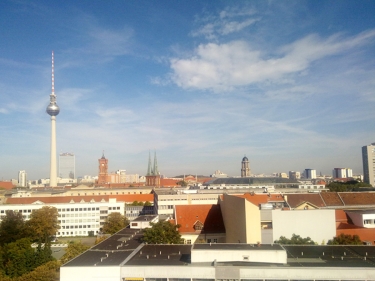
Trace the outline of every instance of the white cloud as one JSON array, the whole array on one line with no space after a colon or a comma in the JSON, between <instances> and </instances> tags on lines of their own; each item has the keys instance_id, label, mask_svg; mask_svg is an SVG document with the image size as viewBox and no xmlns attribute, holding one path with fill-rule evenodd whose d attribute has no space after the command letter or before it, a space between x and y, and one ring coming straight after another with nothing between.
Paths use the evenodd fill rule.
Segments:
<instances>
[{"instance_id":1,"label":"white cloud","mask_svg":"<svg viewBox=\"0 0 375 281\"><path fill-rule=\"evenodd\" d=\"M321 38L317 35L309 35L288 45L281 47L277 54L268 54L253 48L250 44L245 41L234 41L222 44L211 43L199 45L194 51L194 55L186 59L175 58L171 59L172 79L179 86L186 89L195 89L219 91L228 90L260 82L268 81L275 82L292 74L299 73L309 67L312 62L333 55L340 54L354 47L358 47L375 37L375 30L370 30L353 37L341 39L340 35L334 35L325 39Z\"/></svg>"},{"instance_id":2,"label":"white cloud","mask_svg":"<svg viewBox=\"0 0 375 281\"><path fill-rule=\"evenodd\" d=\"M233 8L227 8L219 13L218 15L210 15L197 21L200 23L202 22L205 23L195 30L191 32L191 35L195 37L199 36L203 36L208 39L215 39L219 36L226 35L233 33L238 32L250 26L259 21L259 18L254 18L255 11L251 9L242 9L238 7Z\"/></svg>"}]
</instances>

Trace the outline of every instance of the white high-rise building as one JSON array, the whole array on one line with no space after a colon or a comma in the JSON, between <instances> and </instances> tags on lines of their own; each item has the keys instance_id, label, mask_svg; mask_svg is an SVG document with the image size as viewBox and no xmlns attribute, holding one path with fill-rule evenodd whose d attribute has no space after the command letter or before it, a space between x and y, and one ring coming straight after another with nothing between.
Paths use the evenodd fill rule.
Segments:
<instances>
[{"instance_id":1,"label":"white high-rise building","mask_svg":"<svg viewBox=\"0 0 375 281\"><path fill-rule=\"evenodd\" d=\"M21 170L20 172L19 170L18 179L18 185L21 187L26 187L27 185L27 174L25 170Z\"/></svg>"},{"instance_id":2,"label":"white high-rise building","mask_svg":"<svg viewBox=\"0 0 375 281\"><path fill-rule=\"evenodd\" d=\"M352 169L346 168L334 168L332 172L333 179L334 178L351 178L353 176Z\"/></svg>"},{"instance_id":3,"label":"white high-rise building","mask_svg":"<svg viewBox=\"0 0 375 281\"><path fill-rule=\"evenodd\" d=\"M364 146L362 148L362 154L363 166L364 182L373 185L371 186L375 186L375 143L370 144L372 145Z\"/></svg>"},{"instance_id":4,"label":"white high-rise building","mask_svg":"<svg viewBox=\"0 0 375 281\"><path fill-rule=\"evenodd\" d=\"M316 170L314 169L305 169L304 174L305 178L308 179L316 179Z\"/></svg>"},{"instance_id":5,"label":"white high-rise building","mask_svg":"<svg viewBox=\"0 0 375 281\"><path fill-rule=\"evenodd\" d=\"M289 179L298 180L302 177L301 176L300 172L293 171L289 171Z\"/></svg>"},{"instance_id":6,"label":"white high-rise building","mask_svg":"<svg viewBox=\"0 0 375 281\"><path fill-rule=\"evenodd\" d=\"M72 153L61 153L59 156L59 177L65 179L75 179L75 155Z\"/></svg>"}]
</instances>

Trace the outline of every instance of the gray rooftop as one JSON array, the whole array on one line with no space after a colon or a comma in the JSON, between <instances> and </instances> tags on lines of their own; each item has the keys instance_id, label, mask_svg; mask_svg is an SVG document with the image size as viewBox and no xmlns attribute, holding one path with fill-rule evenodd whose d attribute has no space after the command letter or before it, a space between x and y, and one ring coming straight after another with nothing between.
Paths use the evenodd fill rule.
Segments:
<instances>
[{"instance_id":1,"label":"gray rooftop","mask_svg":"<svg viewBox=\"0 0 375 281\"><path fill-rule=\"evenodd\" d=\"M293 180L288 178L272 177L264 177L260 178L256 177L245 177L243 178L216 178L204 184L205 185L219 185L223 184L232 185L272 185L297 185L300 183L296 180Z\"/></svg>"}]
</instances>

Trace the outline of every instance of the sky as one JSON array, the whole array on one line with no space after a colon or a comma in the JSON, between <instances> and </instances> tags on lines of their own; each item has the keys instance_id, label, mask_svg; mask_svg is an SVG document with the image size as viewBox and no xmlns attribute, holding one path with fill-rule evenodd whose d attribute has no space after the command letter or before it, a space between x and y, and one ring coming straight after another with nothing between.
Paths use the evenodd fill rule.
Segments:
<instances>
[{"instance_id":1,"label":"sky","mask_svg":"<svg viewBox=\"0 0 375 281\"><path fill-rule=\"evenodd\" d=\"M316 169L318 173L330 175L333 168L344 167L353 169L354 174L362 174L361 147L375 142L375 1L321 1L200 1L196 0L124 1L46 1L4 0L0 2L0 181L18 177L18 170L26 170L29 179L49 178L51 121L46 111L51 91L51 52L55 57L55 91L60 112L57 118L57 153L71 152L76 156L76 176L97 175L99 158L104 154L108 160L109 172L124 169L130 174L146 175L149 154L156 152L159 170L163 175L171 177L183 174L209 175L218 170L232 176L239 176L243 156L248 156L252 174L302 171L306 168Z\"/></svg>"}]
</instances>

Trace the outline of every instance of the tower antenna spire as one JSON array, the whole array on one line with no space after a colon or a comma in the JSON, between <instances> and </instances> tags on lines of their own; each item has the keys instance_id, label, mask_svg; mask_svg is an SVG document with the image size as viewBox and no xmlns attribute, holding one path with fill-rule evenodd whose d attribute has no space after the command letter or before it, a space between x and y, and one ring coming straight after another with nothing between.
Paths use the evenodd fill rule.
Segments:
<instances>
[{"instance_id":1,"label":"tower antenna spire","mask_svg":"<svg viewBox=\"0 0 375 281\"><path fill-rule=\"evenodd\" d=\"M54 82L54 51L52 51L52 80L51 78L52 85L51 94L54 95L55 95Z\"/></svg>"}]
</instances>

